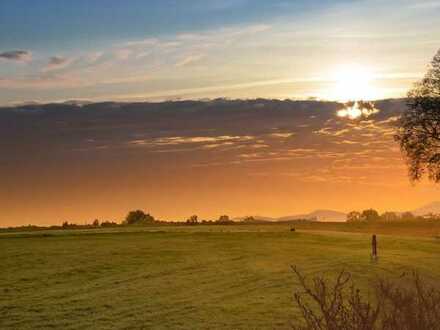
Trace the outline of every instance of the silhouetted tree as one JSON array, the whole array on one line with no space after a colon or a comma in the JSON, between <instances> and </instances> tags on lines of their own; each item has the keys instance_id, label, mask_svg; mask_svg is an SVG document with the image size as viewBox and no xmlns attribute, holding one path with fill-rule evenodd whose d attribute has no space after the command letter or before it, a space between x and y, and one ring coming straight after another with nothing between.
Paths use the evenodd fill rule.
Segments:
<instances>
[{"instance_id":1,"label":"silhouetted tree","mask_svg":"<svg viewBox=\"0 0 440 330\"><path fill-rule=\"evenodd\" d=\"M225 224L232 223L232 222L229 217L230 216L224 215L222 215L222 217L221 215L217 221L218 223Z\"/></svg>"},{"instance_id":2,"label":"silhouetted tree","mask_svg":"<svg viewBox=\"0 0 440 330\"><path fill-rule=\"evenodd\" d=\"M379 213L376 210L372 209L367 209L362 212L361 217L362 220L368 222L376 221L380 219Z\"/></svg>"},{"instance_id":3,"label":"silhouetted tree","mask_svg":"<svg viewBox=\"0 0 440 330\"><path fill-rule=\"evenodd\" d=\"M119 225L115 222L111 221L103 221L100 226L104 228L107 227L115 227Z\"/></svg>"},{"instance_id":4,"label":"silhouetted tree","mask_svg":"<svg viewBox=\"0 0 440 330\"><path fill-rule=\"evenodd\" d=\"M413 89L408 93L407 109L403 114L398 125L398 132L395 137L400 144L401 149L406 158L409 169L409 176L412 181L419 181L426 173L429 179L435 182L440 182L440 50L435 56L431 63L427 73L423 79L415 85Z\"/></svg>"},{"instance_id":5,"label":"silhouetted tree","mask_svg":"<svg viewBox=\"0 0 440 330\"><path fill-rule=\"evenodd\" d=\"M198 223L198 216L196 215L191 216L188 220L187 218L186 222L187 224L192 225L197 225Z\"/></svg>"},{"instance_id":6,"label":"silhouetted tree","mask_svg":"<svg viewBox=\"0 0 440 330\"><path fill-rule=\"evenodd\" d=\"M247 223L251 223L256 221L256 219L252 216L248 216L244 218L243 221L243 222Z\"/></svg>"},{"instance_id":7,"label":"silhouetted tree","mask_svg":"<svg viewBox=\"0 0 440 330\"><path fill-rule=\"evenodd\" d=\"M381 220L388 222L392 221L396 221L400 219L398 215L394 212L384 212L381 216Z\"/></svg>"},{"instance_id":8,"label":"silhouetted tree","mask_svg":"<svg viewBox=\"0 0 440 330\"><path fill-rule=\"evenodd\" d=\"M95 219L92 224L94 227L99 227L100 224L98 219Z\"/></svg>"},{"instance_id":9,"label":"silhouetted tree","mask_svg":"<svg viewBox=\"0 0 440 330\"><path fill-rule=\"evenodd\" d=\"M125 224L131 225L138 224L146 224L153 223L155 219L154 218L154 217L149 214L144 213L142 210L136 210L134 211L130 211L126 217L125 222Z\"/></svg>"},{"instance_id":10,"label":"silhouetted tree","mask_svg":"<svg viewBox=\"0 0 440 330\"><path fill-rule=\"evenodd\" d=\"M361 213L357 211L352 211L347 214L347 222L354 223L352 222L357 222L361 221Z\"/></svg>"}]
</instances>

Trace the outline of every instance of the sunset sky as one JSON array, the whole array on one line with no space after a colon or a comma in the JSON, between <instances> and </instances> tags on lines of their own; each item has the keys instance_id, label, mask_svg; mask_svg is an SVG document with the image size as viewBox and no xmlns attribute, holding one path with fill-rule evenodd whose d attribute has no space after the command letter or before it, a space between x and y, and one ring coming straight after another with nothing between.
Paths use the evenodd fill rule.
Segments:
<instances>
[{"instance_id":1,"label":"sunset sky","mask_svg":"<svg viewBox=\"0 0 440 330\"><path fill-rule=\"evenodd\" d=\"M331 209L345 212L373 207L379 210L411 210L440 198L440 187L424 181L414 186L408 181L405 162L393 137L396 120L405 108L404 96L413 83L422 77L430 61L440 46L440 2L415 0L345 1L315 0L290 1L282 0L129 0L76 0L0 1L0 227L29 224L58 224L62 221L89 222L95 218L120 221L129 210L140 208L161 219L183 220L192 215L213 219L222 214L233 216L258 215L277 217L323 209ZM363 107L343 105L348 100L377 100ZM161 102L167 100L194 100L181 102Z\"/></svg>"},{"instance_id":2,"label":"sunset sky","mask_svg":"<svg viewBox=\"0 0 440 330\"><path fill-rule=\"evenodd\" d=\"M421 76L429 60L439 46L440 32L440 2L430 0L375 0L361 1L323 0L275 1L257 0L132 0L128 1L110 0L100 1L17 0L0 2L0 103L4 105L32 101L61 101L69 99L106 100L156 100L182 98L228 97L237 98L267 97L272 98L297 98L316 97L320 99L343 100L353 98L373 99L403 96L413 81Z\"/></svg>"}]
</instances>

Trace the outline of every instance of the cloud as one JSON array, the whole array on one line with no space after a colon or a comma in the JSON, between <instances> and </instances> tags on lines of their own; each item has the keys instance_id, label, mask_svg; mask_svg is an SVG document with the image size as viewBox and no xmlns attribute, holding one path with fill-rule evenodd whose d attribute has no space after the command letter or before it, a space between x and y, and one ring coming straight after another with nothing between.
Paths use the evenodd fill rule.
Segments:
<instances>
[{"instance_id":1,"label":"cloud","mask_svg":"<svg viewBox=\"0 0 440 330\"><path fill-rule=\"evenodd\" d=\"M440 3L437 1L428 1L424 2L422 1L418 1L418 2L409 6L412 9L433 9L440 8Z\"/></svg>"},{"instance_id":2,"label":"cloud","mask_svg":"<svg viewBox=\"0 0 440 330\"><path fill-rule=\"evenodd\" d=\"M42 70L45 72L49 71L58 70L68 67L73 61L73 59L60 56L54 56L50 58L48 63L44 69Z\"/></svg>"},{"instance_id":3,"label":"cloud","mask_svg":"<svg viewBox=\"0 0 440 330\"><path fill-rule=\"evenodd\" d=\"M20 62L30 62L32 59L32 54L30 51L22 50L15 50L13 51L9 51L0 53L0 59L9 60Z\"/></svg>"},{"instance_id":4,"label":"cloud","mask_svg":"<svg viewBox=\"0 0 440 330\"><path fill-rule=\"evenodd\" d=\"M269 135L276 138L287 138L291 137L296 134L294 133L273 133Z\"/></svg>"},{"instance_id":5,"label":"cloud","mask_svg":"<svg viewBox=\"0 0 440 330\"><path fill-rule=\"evenodd\" d=\"M176 63L176 67L184 67L191 64L198 62L204 58L206 56L202 54L194 54L186 57L185 57L178 62Z\"/></svg>"},{"instance_id":6,"label":"cloud","mask_svg":"<svg viewBox=\"0 0 440 330\"><path fill-rule=\"evenodd\" d=\"M217 147L219 142L233 144L231 143L237 142L250 141L255 137L249 136L229 136L223 135L221 136L199 136L187 137L179 136L167 137L151 139L141 139L133 140L129 142L130 145L145 146L163 146L189 144L213 144Z\"/></svg>"},{"instance_id":7,"label":"cloud","mask_svg":"<svg viewBox=\"0 0 440 330\"><path fill-rule=\"evenodd\" d=\"M114 51L114 55L117 60L123 61L128 59L133 53L134 52L130 49L119 49Z\"/></svg>"},{"instance_id":8,"label":"cloud","mask_svg":"<svg viewBox=\"0 0 440 330\"><path fill-rule=\"evenodd\" d=\"M92 64L96 63L99 59L101 59L104 54L103 52L92 52L92 53L85 55L84 58L87 63Z\"/></svg>"}]
</instances>

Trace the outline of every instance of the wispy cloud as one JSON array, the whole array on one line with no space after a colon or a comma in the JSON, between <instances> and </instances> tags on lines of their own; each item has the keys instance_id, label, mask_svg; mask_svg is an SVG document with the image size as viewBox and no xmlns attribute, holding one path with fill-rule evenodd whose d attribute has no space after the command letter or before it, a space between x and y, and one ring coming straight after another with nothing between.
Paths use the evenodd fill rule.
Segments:
<instances>
[{"instance_id":1,"label":"wispy cloud","mask_svg":"<svg viewBox=\"0 0 440 330\"><path fill-rule=\"evenodd\" d=\"M417 3L412 4L411 3L410 8L415 9L429 9L440 8L440 2L438 1L422 1L418 0Z\"/></svg>"},{"instance_id":2,"label":"wispy cloud","mask_svg":"<svg viewBox=\"0 0 440 330\"><path fill-rule=\"evenodd\" d=\"M184 67L191 64L198 62L204 58L206 56L202 54L192 54L183 58L178 62L176 63L176 67Z\"/></svg>"},{"instance_id":3,"label":"wispy cloud","mask_svg":"<svg viewBox=\"0 0 440 330\"><path fill-rule=\"evenodd\" d=\"M49 71L59 70L67 67L75 60L72 58L68 58L61 56L52 56L54 57L50 57L49 61L45 68L42 70L46 72Z\"/></svg>"}]
</instances>

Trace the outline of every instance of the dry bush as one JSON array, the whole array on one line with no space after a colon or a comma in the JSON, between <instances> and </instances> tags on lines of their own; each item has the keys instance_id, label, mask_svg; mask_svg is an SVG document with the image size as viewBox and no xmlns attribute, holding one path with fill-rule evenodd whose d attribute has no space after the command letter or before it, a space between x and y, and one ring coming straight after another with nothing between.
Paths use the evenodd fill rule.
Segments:
<instances>
[{"instance_id":1,"label":"dry bush","mask_svg":"<svg viewBox=\"0 0 440 330\"><path fill-rule=\"evenodd\" d=\"M416 272L409 276L405 275L396 280L378 280L373 301L369 301L362 297L360 291L354 284L350 273L341 271L334 282L330 281L318 276L309 281L297 268L293 266L293 270L297 277L302 290L295 293L294 297L297 305L301 311L303 317L301 325L293 325L294 330L374 330L378 329L391 330L436 330L440 328L440 291L427 285Z\"/></svg>"},{"instance_id":2,"label":"dry bush","mask_svg":"<svg viewBox=\"0 0 440 330\"><path fill-rule=\"evenodd\" d=\"M430 330L440 329L440 292L438 289L428 286L420 276L415 271L409 276L403 276L403 278L397 281L384 280L380 280L377 287L377 299L382 302L384 312L381 318L381 329L385 329L394 330L394 329L407 330L417 329Z\"/></svg>"}]
</instances>

